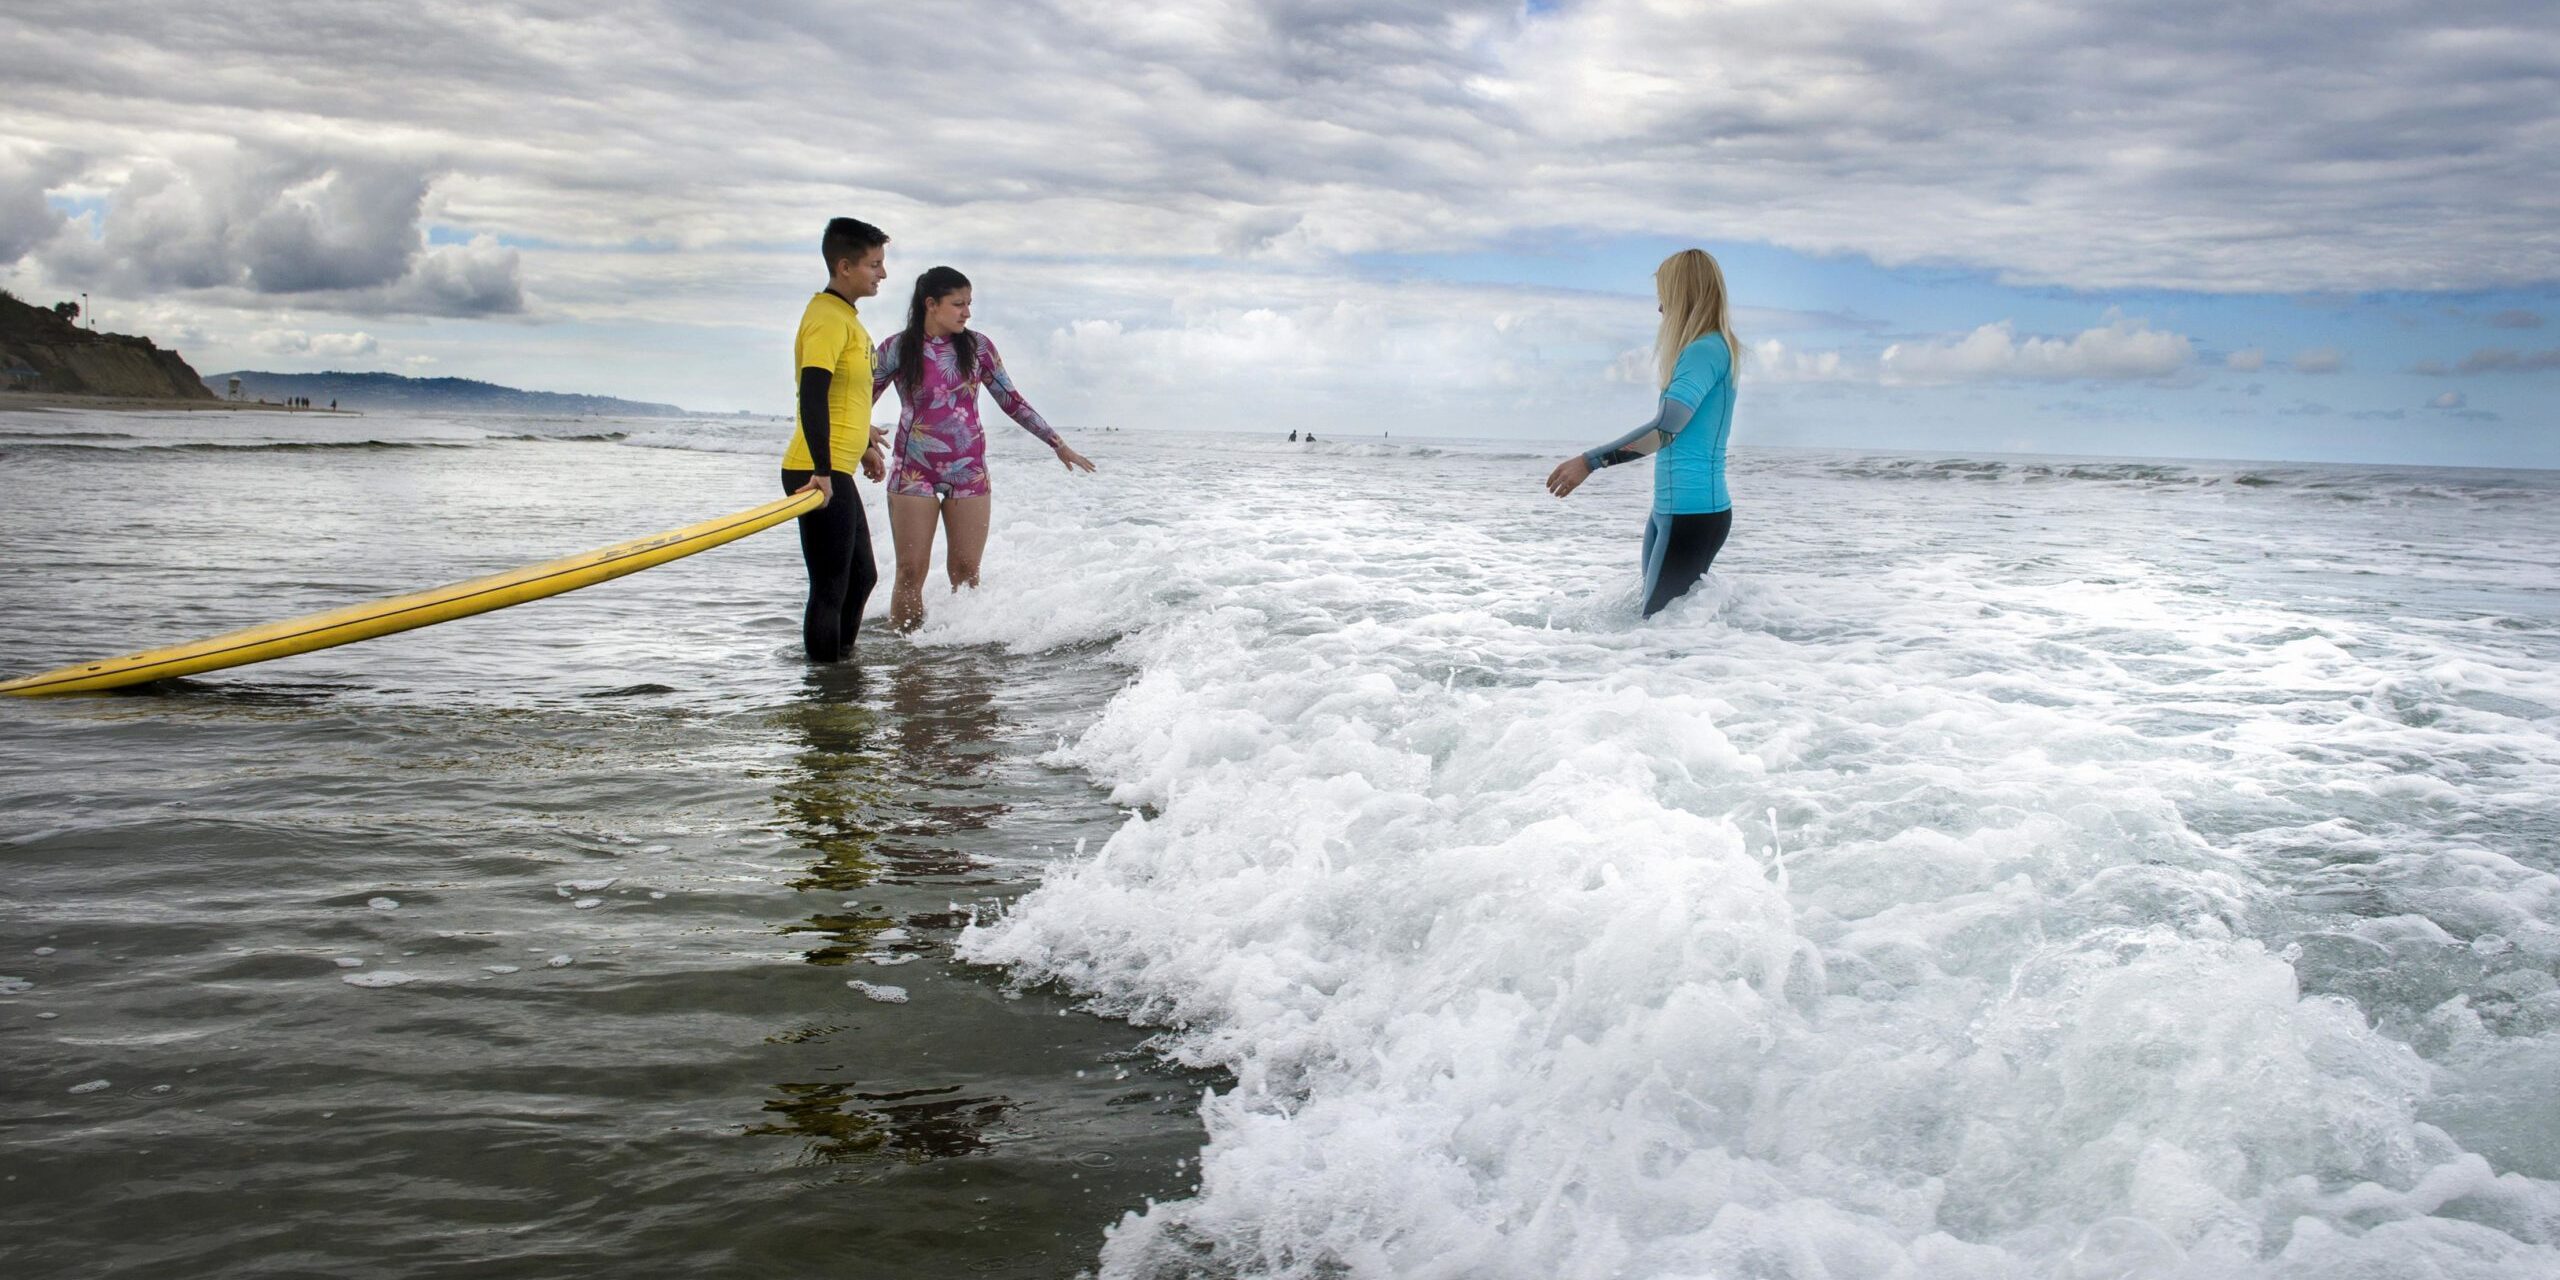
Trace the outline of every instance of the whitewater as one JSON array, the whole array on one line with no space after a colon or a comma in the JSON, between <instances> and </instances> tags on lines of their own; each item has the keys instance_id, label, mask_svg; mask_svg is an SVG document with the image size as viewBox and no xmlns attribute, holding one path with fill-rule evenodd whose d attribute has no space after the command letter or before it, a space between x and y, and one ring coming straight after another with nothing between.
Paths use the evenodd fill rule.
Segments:
<instances>
[{"instance_id":1,"label":"whitewater","mask_svg":"<svg viewBox=\"0 0 2560 1280\"><path fill-rule=\"evenodd\" d=\"M1649 476L1614 468L1559 502L1540 483L1570 445L1094 431L1064 424L1100 473L1068 476L1019 432L990 437L996 520L980 591L929 590L926 628L906 639L867 627L855 668L810 669L796 645L801 567L787 530L518 610L116 697L2 704L0 1035L18 1072L0 1099L14 1142L0 1224L43 1274L271 1275L283 1257L342 1274L459 1265L486 1276L954 1274L1396 1280L1991 1280L2560 1275L2560 473L1741 449L1732 539L1698 593L1643 622L1634 595ZM524 564L770 500L786 421L54 414L0 423L0 666L17 673Z\"/></svg>"},{"instance_id":2,"label":"whitewater","mask_svg":"<svg viewBox=\"0 0 2560 1280\"><path fill-rule=\"evenodd\" d=\"M1208 1136L1195 1191L1122 1220L1101 1256L1105 1276L1613 1277L2506 1276L2560 1274L2560 883L2551 872L2560 812L2560 475L1763 452L1737 467L1735 535L1704 589L1649 624L1634 615L1644 475L1608 473L1567 503L1540 493L1548 451L1195 438L1096 485L1008 471L985 592L938 605L923 642L1031 651L1101 643L1134 674L1090 727L1055 748L1128 810L1118 832L960 941L961 954L1161 1031L1159 1052L1234 1077L1201 1099Z\"/></svg>"}]
</instances>

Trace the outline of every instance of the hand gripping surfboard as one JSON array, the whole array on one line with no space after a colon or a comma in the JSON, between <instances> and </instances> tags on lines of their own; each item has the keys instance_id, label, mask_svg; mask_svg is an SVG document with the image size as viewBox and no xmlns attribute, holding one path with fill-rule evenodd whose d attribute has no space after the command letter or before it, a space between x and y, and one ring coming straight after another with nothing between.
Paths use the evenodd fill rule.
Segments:
<instances>
[{"instance_id":1,"label":"hand gripping surfboard","mask_svg":"<svg viewBox=\"0 0 2560 1280\"><path fill-rule=\"evenodd\" d=\"M537 600L644 570L745 537L820 507L821 494L798 493L727 516L557 560L417 592L239 630L188 643L63 668L0 683L0 694L27 696L96 691L234 667L370 639Z\"/></svg>"}]
</instances>

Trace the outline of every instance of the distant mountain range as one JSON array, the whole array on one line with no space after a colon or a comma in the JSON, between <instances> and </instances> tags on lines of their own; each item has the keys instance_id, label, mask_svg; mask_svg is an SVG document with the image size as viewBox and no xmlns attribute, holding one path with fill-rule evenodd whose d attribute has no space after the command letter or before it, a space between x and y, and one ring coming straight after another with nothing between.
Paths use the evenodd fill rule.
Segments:
<instances>
[{"instance_id":1,"label":"distant mountain range","mask_svg":"<svg viewBox=\"0 0 2560 1280\"><path fill-rule=\"evenodd\" d=\"M230 398L229 380L239 379L242 399L280 401L299 395L324 408L333 401L341 409L633 416L693 416L677 406L624 400L616 397L531 391L462 378L415 378L384 372L327 372L303 374L242 371L205 375L203 382L217 397Z\"/></svg>"}]
</instances>

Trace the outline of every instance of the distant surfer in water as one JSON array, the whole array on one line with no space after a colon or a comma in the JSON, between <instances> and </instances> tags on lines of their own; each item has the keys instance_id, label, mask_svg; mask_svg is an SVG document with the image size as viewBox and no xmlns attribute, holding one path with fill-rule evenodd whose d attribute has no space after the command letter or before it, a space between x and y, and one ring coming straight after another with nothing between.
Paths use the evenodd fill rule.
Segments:
<instances>
[{"instance_id":1,"label":"distant surfer in water","mask_svg":"<svg viewBox=\"0 0 2560 1280\"><path fill-rule=\"evenodd\" d=\"M874 398L894 382L902 404L887 497L897 566L889 616L892 627L908 631L923 622L923 583L929 572L937 521L948 534L945 569L953 590L977 586L981 558L990 530L992 499L977 401L982 387L1019 426L1045 443L1068 470L1094 471L1094 464L1064 442L1016 390L991 339L969 329L973 286L964 274L948 266L933 266L917 278L904 329L880 345L872 376Z\"/></svg>"},{"instance_id":2,"label":"distant surfer in water","mask_svg":"<svg viewBox=\"0 0 2560 1280\"><path fill-rule=\"evenodd\" d=\"M1703 250L1687 249L1668 257L1654 273L1661 319L1657 340L1657 372L1662 390L1655 417L1624 436L1557 464L1546 481L1548 490L1560 498L1571 494L1595 470L1657 454L1652 510L1643 539L1643 614L1648 618L1687 592L1705 575L1728 535L1732 516L1724 471L1740 346L1732 330L1725 282L1718 263Z\"/></svg>"},{"instance_id":3,"label":"distant surfer in water","mask_svg":"<svg viewBox=\"0 0 2560 1280\"><path fill-rule=\"evenodd\" d=\"M841 216L828 222L821 244L830 282L807 303L796 334L797 428L783 458L781 476L786 493L816 490L829 496L823 507L799 518L798 527L810 588L804 615L804 646L811 661L832 663L852 656L862 613L879 576L866 514L845 465L858 457L863 474L877 482L886 471L880 445L869 430L869 406L876 393L857 395L872 386L872 345L857 312L858 299L875 295L885 275L886 234L874 225Z\"/></svg>"}]
</instances>

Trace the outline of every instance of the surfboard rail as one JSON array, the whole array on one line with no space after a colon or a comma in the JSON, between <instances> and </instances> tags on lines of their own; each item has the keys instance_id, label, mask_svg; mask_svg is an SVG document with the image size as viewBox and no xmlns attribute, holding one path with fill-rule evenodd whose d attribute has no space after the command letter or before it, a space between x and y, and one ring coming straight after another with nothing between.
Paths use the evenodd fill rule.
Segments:
<instances>
[{"instance_id":1,"label":"surfboard rail","mask_svg":"<svg viewBox=\"0 0 2560 1280\"><path fill-rule=\"evenodd\" d=\"M542 599L658 566L750 535L819 508L824 498L814 491L793 494L733 514L594 550L501 573L237 630L190 642L61 668L0 683L0 695L27 696L91 692L251 664L367 640Z\"/></svg>"}]
</instances>

